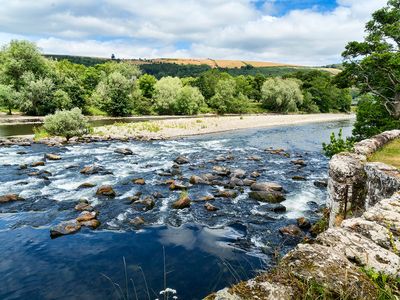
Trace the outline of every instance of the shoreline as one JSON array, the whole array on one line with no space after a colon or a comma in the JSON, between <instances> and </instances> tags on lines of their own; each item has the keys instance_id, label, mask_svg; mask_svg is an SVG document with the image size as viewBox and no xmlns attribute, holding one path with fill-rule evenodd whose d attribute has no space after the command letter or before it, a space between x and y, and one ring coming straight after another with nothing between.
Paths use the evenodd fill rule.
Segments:
<instances>
[{"instance_id":1,"label":"shoreline","mask_svg":"<svg viewBox=\"0 0 400 300\"><path fill-rule=\"evenodd\" d=\"M118 124L95 127L92 134L70 139L69 144L100 142L111 141L123 141L134 140L143 141L175 139L193 136L219 133L232 131L280 126L300 125L311 123L319 123L351 120L355 118L355 114L330 114L265 114L261 115L209 116L180 117L172 119L168 119L147 121L147 120L131 123L118 123ZM46 144L50 146L60 146L65 144L65 139L61 137L51 137L35 141L33 135L18 136L0 137L0 146L5 146L18 145L27 146L33 143L37 143Z\"/></svg>"}]
</instances>

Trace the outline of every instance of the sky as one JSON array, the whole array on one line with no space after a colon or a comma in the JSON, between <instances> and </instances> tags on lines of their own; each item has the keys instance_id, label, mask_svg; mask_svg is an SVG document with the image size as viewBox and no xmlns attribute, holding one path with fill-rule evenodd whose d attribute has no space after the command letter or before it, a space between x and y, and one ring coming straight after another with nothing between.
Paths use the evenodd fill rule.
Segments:
<instances>
[{"instance_id":1,"label":"sky","mask_svg":"<svg viewBox=\"0 0 400 300\"><path fill-rule=\"evenodd\" d=\"M110 57L113 52L117 58L203 58L266 61L315 66L341 62L341 55L347 42L354 40L363 40L365 23L371 18L372 12L384 6L388 0L195 0L0 0L0 44L5 45L12 39L25 39L36 42L44 53L105 57Z\"/></svg>"}]
</instances>

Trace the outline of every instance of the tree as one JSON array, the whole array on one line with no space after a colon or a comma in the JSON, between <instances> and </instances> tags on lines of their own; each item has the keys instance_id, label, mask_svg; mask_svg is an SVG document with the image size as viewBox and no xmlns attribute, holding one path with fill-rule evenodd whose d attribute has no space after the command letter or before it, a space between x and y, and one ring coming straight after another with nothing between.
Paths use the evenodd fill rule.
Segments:
<instances>
[{"instance_id":1,"label":"tree","mask_svg":"<svg viewBox=\"0 0 400 300\"><path fill-rule=\"evenodd\" d=\"M154 76L146 74L145 74L141 76L138 81L138 85L141 91L143 96L150 99L152 98L155 90L155 87L154 87L157 81L157 80Z\"/></svg>"},{"instance_id":2,"label":"tree","mask_svg":"<svg viewBox=\"0 0 400 300\"><path fill-rule=\"evenodd\" d=\"M304 97L300 89L301 81L294 79L268 78L264 83L262 87L263 106L268 109L279 112L296 112L303 102Z\"/></svg>"},{"instance_id":3,"label":"tree","mask_svg":"<svg viewBox=\"0 0 400 300\"><path fill-rule=\"evenodd\" d=\"M71 138L75 136L81 136L85 134L89 133L89 125L86 118L82 114L80 108L75 108L71 110L66 110L58 111L54 114L49 115L45 117L43 128L51 135L61 136L66 137L67 141Z\"/></svg>"},{"instance_id":4,"label":"tree","mask_svg":"<svg viewBox=\"0 0 400 300\"><path fill-rule=\"evenodd\" d=\"M35 77L45 77L49 71L47 60L43 57L35 44L31 42L22 40L23 41L12 40L9 44L3 47L0 53L1 77L2 82L13 87L16 91L20 91L24 83L23 76L25 73L29 72L35 75Z\"/></svg>"},{"instance_id":5,"label":"tree","mask_svg":"<svg viewBox=\"0 0 400 300\"><path fill-rule=\"evenodd\" d=\"M180 89L176 100L174 112L177 114L188 115L198 114L200 112L201 108L205 106L204 98L198 89L199 88L189 86L185 86Z\"/></svg>"},{"instance_id":6,"label":"tree","mask_svg":"<svg viewBox=\"0 0 400 300\"><path fill-rule=\"evenodd\" d=\"M46 115L50 113L53 113L59 108L54 100L53 94L55 91L55 86L53 82L50 78L38 79L31 73L25 73L23 77L23 82L20 99L19 100L19 107L21 111L29 115Z\"/></svg>"},{"instance_id":7,"label":"tree","mask_svg":"<svg viewBox=\"0 0 400 300\"><path fill-rule=\"evenodd\" d=\"M132 90L133 92L134 85L131 81L118 72L114 72L107 76L104 80L99 83L93 96L94 100L100 108L112 116L127 116L131 114L133 109Z\"/></svg>"},{"instance_id":8,"label":"tree","mask_svg":"<svg viewBox=\"0 0 400 300\"><path fill-rule=\"evenodd\" d=\"M0 84L0 106L3 106L8 109L8 114L11 115L12 113L12 109L16 107L16 93L12 87L13 86L8 85Z\"/></svg>"},{"instance_id":9,"label":"tree","mask_svg":"<svg viewBox=\"0 0 400 300\"><path fill-rule=\"evenodd\" d=\"M400 0L389 0L387 6L373 13L372 18L365 26L366 35L363 42L358 42L354 41L349 43L342 55L345 60L344 67L344 71L341 77L351 84L355 84L360 88L363 93L372 93L392 117L400 119L400 17Z\"/></svg>"},{"instance_id":10,"label":"tree","mask_svg":"<svg viewBox=\"0 0 400 300\"><path fill-rule=\"evenodd\" d=\"M174 114L175 106L175 102L177 101L179 93L183 86L181 80L176 77L171 77L167 76L169 77L164 77L159 80L155 85L155 92L154 96L155 104L155 109L158 113L163 114Z\"/></svg>"},{"instance_id":11,"label":"tree","mask_svg":"<svg viewBox=\"0 0 400 300\"><path fill-rule=\"evenodd\" d=\"M98 66L98 67L100 71L104 71L107 75L109 75L113 73L119 73L127 79L133 82L137 79L138 79L141 74L139 67L131 63L126 62L122 62L110 61L105 63Z\"/></svg>"},{"instance_id":12,"label":"tree","mask_svg":"<svg viewBox=\"0 0 400 300\"><path fill-rule=\"evenodd\" d=\"M215 90L217 85L219 81L223 79L227 79L231 78L231 76L225 72L221 72L215 69L213 69L203 73L196 81L194 85L198 87L200 91L205 98L207 103L215 94Z\"/></svg>"}]
</instances>

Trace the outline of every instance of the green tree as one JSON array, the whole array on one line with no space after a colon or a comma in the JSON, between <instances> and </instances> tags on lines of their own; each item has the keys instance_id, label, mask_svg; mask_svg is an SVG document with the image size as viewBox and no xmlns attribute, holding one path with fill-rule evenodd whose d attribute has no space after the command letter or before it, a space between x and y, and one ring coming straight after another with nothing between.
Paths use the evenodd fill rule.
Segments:
<instances>
[{"instance_id":1,"label":"green tree","mask_svg":"<svg viewBox=\"0 0 400 300\"><path fill-rule=\"evenodd\" d=\"M93 96L95 103L104 111L108 114L112 116L127 116L131 114L134 107L133 106L132 92L133 92L134 85L131 81L121 74L117 72L114 72L109 75L103 80L99 83Z\"/></svg>"},{"instance_id":2,"label":"green tree","mask_svg":"<svg viewBox=\"0 0 400 300\"><path fill-rule=\"evenodd\" d=\"M181 80L176 77L171 77L167 76L169 77L164 77L159 80L155 85L155 92L154 96L155 104L155 109L158 113L163 114L174 114L175 108L175 104L178 98L179 93L183 86Z\"/></svg>"},{"instance_id":3,"label":"green tree","mask_svg":"<svg viewBox=\"0 0 400 300\"><path fill-rule=\"evenodd\" d=\"M7 108L9 116L10 115L12 114L12 109L16 107L16 93L12 87L13 86L8 85L0 84L0 106Z\"/></svg>"},{"instance_id":4,"label":"green tree","mask_svg":"<svg viewBox=\"0 0 400 300\"><path fill-rule=\"evenodd\" d=\"M264 83L262 87L263 106L268 109L279 112L294 112L298 111L298 107L302 105L304 97L300 89L301 81L294 79L268 78Z\"/></svg>"},{"instance_id":5,"label":"green tree","mask_svg":"<svg viewBox=\"0 0 400 300\"><path fill-rule=\"evenodd\" d=\"M175 107L174 111L176 114L189 115L198 114L205 105L204 98L198 89L199 88L189 86L185 86L180 89L175 103Z\"/></svg>"},{"instance_id":6,"label":"green tree","mask_svg":"<svg viewBox=\"0 0 400 300\"><path fill-rule=\"evenodd\" d=\"M157 80L154 76L146 74L145 74L141 76L138 81L138 85L141 91L143 96L150 99L152 98L155 91L155 87L154 87L157 81Z\"/></svg>"},{"instance_id":7,"label":"green tree","mask_svg":"<svg viewBox=\"0 0 400 300\"><path fill-rule=\"evenodd\" d=\"M49 71L47 60L43 57L35 44L31 42L23 40L20 41L16 40L12 40L9 44L3 47L0 53L1 82L13 86L16 91L20 91L24 83L23 76L25 73L29 72L35 75L35 77L46 77Z\"/></svg>"},{"instance_id":8,"label":"green tree","mask_svg":"<svg viewBox=\"0 0 400 300\"><path fill-rule=\"evenodd\" d=\"M127 62L122 62L110 61L105 63L97 66L100 71L104 71L106 75L109 75L113 73L118 73L125 77L127 79L133 82L137 79L138 79L141 74L141 72L137 65Z\"/></svg>"},{"instance_id":9,"label":"green tree","mask_svg":"<svg viewBox=\"0 0 400 300\"><path fill-rule=\"evenodd\" d=\"M217 85L220 80L227 79L231 78L231 76L225 72L221 72L215 69L212 69L201 74L198 78L194 84L194 85L198 87L200 91L205 98L207 103L215 94L216 92L216 87Z\"/></svg>"},{"instance_id":10,"label":"green tree","mask_svg":"<svg viewBox=\"0 0 400 300\"><path fill-rule=\"evenodd\" d=\"M372 18L365 26L366 35L363 42L352 41L346 46L346 50L342 54L345 60L344 67L344 71L341 75L342 79L348 83L357 85L363 93L371 93L380 101L390 115L394 118L399 119L400 115L400 13L400 0L389 0L385 7L373 13Z\"/></svg>"},{"instance_id":11,"label":"green tree","mask_svg":"<svg viewBox=\"0 0 400 300\"><path fill-rule=\"evenodd\" d=\"M85 134L89 133L89 125L86 118L82 114L80 108L75 108L71 110L66 110L58 111L54 114L49 115L45 117L43 128L51 135L61 136L66 137L67 141L71 138L75 136L81 136Z\"/></svg>"}]
</instances>

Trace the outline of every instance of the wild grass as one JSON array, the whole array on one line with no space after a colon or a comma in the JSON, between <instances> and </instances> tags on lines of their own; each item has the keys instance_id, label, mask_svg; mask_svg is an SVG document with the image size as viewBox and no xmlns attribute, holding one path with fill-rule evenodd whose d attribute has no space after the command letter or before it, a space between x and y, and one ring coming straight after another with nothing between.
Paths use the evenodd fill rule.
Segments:
<instances>
[{"instance_id":1,"label":"wild grass","mask_svg":"<svg viewBox=\"0 0 400 300\"><path fill-rule=\"evenodd\" d=\"M367 269L368 268L362 268L362 270L374 284L378 290L378 295L377 300L396 300L400 299L400 277L396 277L385 274L381 272L377 272L377 271L371 268Z\"/></svg>"},{"instance_id":2,"label":"wild grass","mask_svg":"<svg viewBox=\"0 0 400 300\"><path fill-rule=\"evenodd\" d=\"M42 127L35 127L33 128L34 136L34 140L37 141L41 140L42 139L50 137L50 134Z\"/></svg>"},{"instance_id":3,"label":"wild grass","mask_svg":"<svg viewBox=\"0 0 400 300\"><path fill-rule=\"evenodd\" d=\"M386 164L391 165L395 167L400 169L400 139L397 139L392 141L376 152L371 156L368 160L372 162L382 162Z\"/></svg>"}]
</instances>

